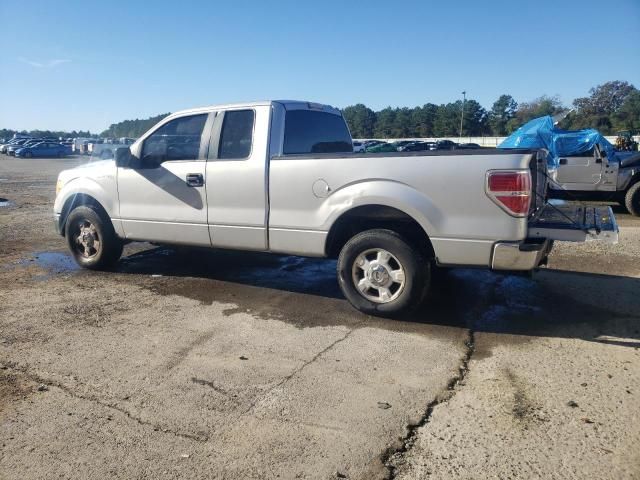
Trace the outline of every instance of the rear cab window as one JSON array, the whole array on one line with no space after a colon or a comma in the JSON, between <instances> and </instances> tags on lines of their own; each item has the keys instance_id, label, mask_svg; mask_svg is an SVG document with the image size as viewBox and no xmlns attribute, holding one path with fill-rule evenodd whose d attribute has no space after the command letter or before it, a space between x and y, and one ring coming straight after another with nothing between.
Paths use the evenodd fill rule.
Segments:
<instances>
[{"instance_id":1,"label":"rear cab window","mask_svg":"<svg viewBox=\"0 0 640 480\"><path fill-rule=\"evenodd\" d=\"M285 117L285 125L283 154L342 153L353 153L353 148L351 137L346 124L342 116L326 112L313 110L297 109L295 110L287 110Z\"/></svg>"}]
</instances>

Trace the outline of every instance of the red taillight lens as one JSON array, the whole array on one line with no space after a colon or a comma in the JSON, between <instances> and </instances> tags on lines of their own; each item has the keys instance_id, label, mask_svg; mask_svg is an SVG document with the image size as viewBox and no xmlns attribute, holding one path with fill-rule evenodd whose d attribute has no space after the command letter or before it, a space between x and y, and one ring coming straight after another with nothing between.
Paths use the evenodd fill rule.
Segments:
<instances>
[{"instance_id":1,"label":"red taillight lens","mask_svg":"<svg viewBox=\"0 0 640 480\"><path fill-rule=\"evenodd\" d=\"M526 216L529 210L531 201L531 175L529 171L489 171L487 179L487 193L492 200L499 206L512 215L519 216Z\"/></svg>"},{"instance_id":2,"label":"red taillight lens","mask_svg":"<svg viewBox=\"0 0 640 480\"><path fill-rule=\"evenodd\" d=\"M531 186L530 176L529 172L490 172L488 183L489 191L494 192L530 192Z\"/></svg>"}]
</instances>

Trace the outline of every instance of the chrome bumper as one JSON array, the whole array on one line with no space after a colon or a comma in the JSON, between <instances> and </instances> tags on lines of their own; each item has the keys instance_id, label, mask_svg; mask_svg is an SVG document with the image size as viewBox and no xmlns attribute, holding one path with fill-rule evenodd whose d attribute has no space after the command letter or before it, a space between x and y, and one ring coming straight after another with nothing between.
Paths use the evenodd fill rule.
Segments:
<instances>
[{"instance_id":1,"label":"chrome bumper","mask_svg":"<svg viewBox=\"0 0 640 480\"><path fill-rule=\"evenodd\" d=\"M537 268L550 252L552 245L552 241L546 240L542 242L529 243L497 242L493 248L491 266L492 270L524 271L528 271Z\"/></svg>"}]
</instances>

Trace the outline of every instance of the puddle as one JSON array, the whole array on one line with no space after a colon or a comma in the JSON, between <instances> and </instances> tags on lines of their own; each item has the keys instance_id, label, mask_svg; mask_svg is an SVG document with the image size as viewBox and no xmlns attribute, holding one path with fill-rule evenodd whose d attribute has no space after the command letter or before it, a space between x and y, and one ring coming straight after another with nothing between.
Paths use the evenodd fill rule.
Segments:
<instances>
[{"instance_id":1,"label":"puddle","mask_svg":"<svg viewBox=\"0 0 640 480\"><path fill-rule=\"evenodd\" d=\"M196 277L240 283L255 286L260 286L300 293L309 293L332 298L342 298L335 279L336 262L331 260L284 256L255 252L241 252L217 250L197 249L174 250L166 247L159 247L143 251L123 258L116 268L118 272L147 274L156 278L160 276ZM209 297L201 299L208 302Z\"/></svg>"},{"instance_id":2,"label":"puddle","mask_svg":"<svg viewBox=\"0 0 640 480\"><path fill-rule=\"evenodd\" d=\"M11 205L13 204L8 200L8 199L0 197L0 207L7 207Z\"/></svg>"},{"instance_id":3,"label":"puddle","mask_svg":"<svg viewBox=\"0 0 640 480\"><path fill-rule=\"evenodd\" d=\"M69 254L58 252L35 252L31 258L23 259L17 262L18 265L25 266L29 266L34 265L46 271L46 273L34 276L33 279L39 281L45 281L50 279L54 276L63 273L71 273L79 270L80 268Z\"/></svg>"}]
</instances>

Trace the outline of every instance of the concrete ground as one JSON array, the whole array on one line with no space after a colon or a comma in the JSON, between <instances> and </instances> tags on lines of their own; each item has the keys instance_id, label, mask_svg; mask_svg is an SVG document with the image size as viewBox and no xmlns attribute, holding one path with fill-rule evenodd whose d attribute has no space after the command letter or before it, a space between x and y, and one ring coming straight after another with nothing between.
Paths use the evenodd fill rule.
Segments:
<instances>
[{"instance_id":1,"label":"concrete ground","mask_svg":"<svg viewBox=\"0 0 640 480\"><path fill-rule=\"evenodd\" d=\"M115 272L79 271L67 254L63 239L53 233L51 211L57 172L87 160L19 160L0 155L0 196L10 201L0 211L0 478L243 478L355 479L490 478L640 478L640 220L620 212L621 242L616 246L557 244L549 266L531 279L471 270L452 270L441 277L424 307L405 322L366 317L352 309L341 296L335 281L335 262L240 252L184 251L144 244L130 244Z\"/></svg>"}]
</instances>

